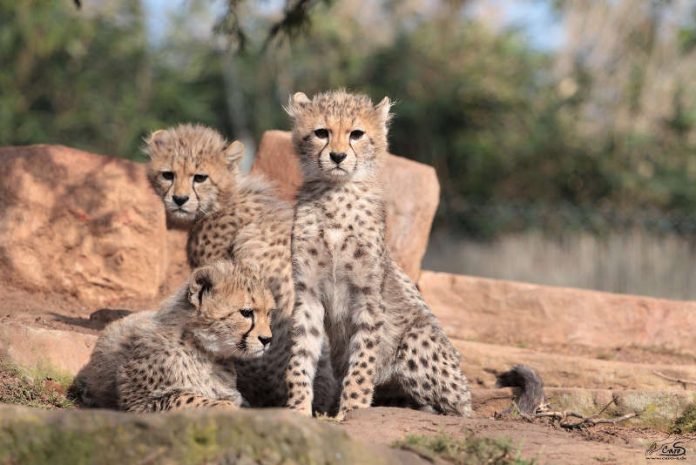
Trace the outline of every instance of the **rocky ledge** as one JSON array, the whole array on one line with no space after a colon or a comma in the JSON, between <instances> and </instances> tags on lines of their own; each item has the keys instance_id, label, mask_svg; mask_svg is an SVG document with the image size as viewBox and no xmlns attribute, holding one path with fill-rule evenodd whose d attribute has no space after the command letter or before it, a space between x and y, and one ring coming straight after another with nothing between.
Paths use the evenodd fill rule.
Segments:
<instances>
[{"instance_id":1,"label":"rocky ledge","mask_svg":"<svg viewBox=\"0 0 696 465\"><path fill-rule=\"evenodd\" d=\"M21 407L0 405L0 464L53 465L99 464L103 465L142 464L188 464L290 465L411 464L416 465L426 463L415 454L377 445L368 445L350 438L348 434L329 422L306 419L288 411L276 410L244 410L232 413L210 410L185 411L175 413L139 415L101 410L76 410L50 411Z\"/></svg>"}]
</instances>

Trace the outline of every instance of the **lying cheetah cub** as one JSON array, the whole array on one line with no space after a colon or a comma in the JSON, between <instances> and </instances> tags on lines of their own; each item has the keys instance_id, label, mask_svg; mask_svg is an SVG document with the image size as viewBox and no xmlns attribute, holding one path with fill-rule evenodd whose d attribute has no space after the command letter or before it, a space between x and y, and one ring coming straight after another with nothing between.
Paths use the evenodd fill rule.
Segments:
<instances>
[{"instance_id":1,"label":"lying cheetah cub","mask_svg":"<svg viewBox=\"0 0 696 465\"><path fill-rule=\"evenodd\" d=\"M236 263L251 264L259 269L259 275L266 279L280 311L273 319L274 342L263 359L238 363L238 388L253 407L284 406L287 399L285 373L290 354L289 320L294 302L290 245L293 211L290 204L277 198L274 187L257 175L240 175L239 164L244 145L237 141L229 143L217 132L207 127L184 124L170 129L155 131L147 140L147 152L150 158L148 169L150 181L164 203L169 218L192 225L188 240L188 256L191 267L200 266L219 259L228 259ZM315 385L315 407L322 412L328 411L334 400L337 387L326 355L320 365L320 374Z\"/></svg>"},{"instance_id":2,"label":"lying cheetah cub","mask_svg":"<svg viewBox=\"0 0 696 465\"><path fill-rule=\"evenodd\" d=\"M470 415L471 401L466 378L459 369L460 356L448 339L413 283L392 259L385 241L385 209L378 177L380 163L387 151L387 125L390 118L390 101L386 98L376 106L365 96L335 91L317 95L311 100L304 94L298 93L291 97L287 110L294 122L293 139L304 172L304 183L298 195L292 241L296 303L294 313L296 338L287 378L289 389L289 407L309 415L312 398L311 386L322 342L328 337L332 362L337 379L343 379L339 413L339 419L352 409L371 405L374 397L396 390L418 406L447 414Z\"/></svg>"},{"instance_id":3,"label":"lying cheetah cub","mask_svg":"<svg viewBox=\"0 0 696 465\"><path fill-rule=\"evenodd\" d=\"M75 385L86 406L114 408L136 412L151 412L196 407L223 407L236 409L244 400L237 389L233 358L255 358L263 355L271 341L270 314L275 305L273 297L261 280L227 261L195 269L186 285L157 311L144 311L131 315L108 326L99 339L88 364L77 376Z\"/></svg>"}]
</instances>

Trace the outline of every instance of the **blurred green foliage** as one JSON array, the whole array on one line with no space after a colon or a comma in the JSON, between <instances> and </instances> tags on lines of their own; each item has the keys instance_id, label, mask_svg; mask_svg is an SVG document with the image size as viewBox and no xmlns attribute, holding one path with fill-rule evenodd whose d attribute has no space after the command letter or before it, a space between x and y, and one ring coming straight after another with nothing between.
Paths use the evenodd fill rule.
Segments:
<instances>
[{"instance_id":1,"label":"blurred green foliage","mask_svg":"<svg viewBox=\"0 0 696 465\"><path fill-rule=\"evenodd\" d=\"M172 56L166 48L159 50L148 47L143 9L139 0L123 0L102 11L86 12L78 11L70 1L34 0L21 1L0 0L0 145L16 145L38 143L59 143L94 151L131 158L142 158L139 150L143 136L152 129L188 120L219 126L226 124L220 65L211 56L208 47L200 52L180 57Z\"/></svg>"},{"instance_id":2,"label":"blurred green foliage","mask_svg":"<svg viewBox=\"0 0 696 465\"><path fill-rule=\"evenodd\" d=\"M632 124L652 109L643 99L650 89L647 61L640 61L655 40L628 40L633 54L624 80L602 81L602 73L576 58L570 71L558 74L556 53L537 51L519 31L496 29L462 12L465 2L430 2L431 9L408 8L409 2L386 1L374 12L374 2L314 2L310 22L302 20L302 34L289 38L279 35L269 42L268 34L279 22L248 2L234 1L234 15L217 18L206 0L190 0L174 13L162 40L148 41L142 5L138 0L103 2L110 6L89 11L89 1L79 11L69 0L0 0L0 145L58 143L139 160L142 137L150 130L188 120L214 126L229 137L248 135L257 140L265 129L289 127L281 106L292 91L312 92L343 86L370 94L376 100L387 94L397 101L391 135L392 152L435 165L443 188L439 222L479 237L534 227L599 229L637 217L685 217L696 208L695 107L688 81L671 83L666 115L651 116L650 124ZM694 51L694 21L684 23L674 33L682 62ZM234 50L234 40L212 33L214 23L223 31L245 16L244 49ZM599 92L615 85L623 107L606 110ZM614 115L631 115L630 124L613 124ZM206 34L198 27L213 15ZM560 13L568 2L556 2Z\"/></svg>"},{"instance_id":3,"label":"blurred green foliage","mask_svg":"<svg viewBox=\"0 0 696 465\"><path fill-rule=\"evenodd\" d=\"M121 8L108 18L97 16L87 20L76 13L72 2L41 0L14 1L1 0L0 8L0 144L22 144L55 142L118 154L128 153L152 117L148 115L151 87L149 54L144 45L145 41L141 6L137 0L124 1Z\"/></svg>"}]
</instances>

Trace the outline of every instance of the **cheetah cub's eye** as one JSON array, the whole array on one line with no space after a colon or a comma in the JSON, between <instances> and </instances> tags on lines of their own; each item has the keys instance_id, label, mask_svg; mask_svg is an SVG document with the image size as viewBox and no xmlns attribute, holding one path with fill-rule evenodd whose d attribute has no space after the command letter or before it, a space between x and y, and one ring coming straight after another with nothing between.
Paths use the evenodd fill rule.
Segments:
<instances>
[{"instance_id":1,"label":"cheetah cub's eye","mask_svg":"<svg viewBox=\"0 0 696 465\"><path fill-rule=\"evenodd\" d=\"M321 139L325 139L328 138L329 134L329 133L328 129L322 128L318 129L317 128L314 132L315 136Z\"/></svg>"},{"instance_id":2,"label":"cheetah cub's eye","mask_svg":"<svg viewBox=\"0 0 696 465\"><path fill-rule=\"evenodd\" d=\"M253 314L253 310L252 309L248 309L244 308L246 309L240 309L240 312L243 317L247 318L251 318Z\"/></svg>"},{"instance_id":3,"label":"cheetah cub's eye","mask_svg":"<svg viewBox=\"0 0 696 465\"><path fill-rule=\"evenodd\" d=\"M208 175L202 174L195 174L193 178L193 181L196 183L201 183L207 180L208 179Z\"/></svg>"},{"instance_id":4,"label":"cheetah cub's eye","mask_svg":"<svg viewBox=\"0 0 696 465\"><path fill-rule=\"evenodd\" d=\"M357 130L355 130L351 131L350 135L350 139L352 140L356 140L361 138L365 133L364 131L355 129Z\"/></svg>"},{"instance_id":5,"label":"cheetah cub's eye","mask_svg":"<svg viewBox=\"0 0 696 465\"><path fill-rule=\"evenodd\" d=\"M171 171L163 171L162 170L161 175L165 180L173 180L175 176L175 174Z\"/></svg>"}]
</instances>

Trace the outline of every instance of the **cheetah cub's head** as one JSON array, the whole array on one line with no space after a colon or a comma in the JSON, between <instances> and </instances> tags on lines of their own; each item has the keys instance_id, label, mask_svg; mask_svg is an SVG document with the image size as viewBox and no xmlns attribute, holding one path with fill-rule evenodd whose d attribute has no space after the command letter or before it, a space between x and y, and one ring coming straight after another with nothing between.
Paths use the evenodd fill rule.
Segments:
<instances>
[{"instance_id":1,"label":"cheetah cub's head","mask_svg":"<svg viewBox=\"0 0 696 465\"><path fill-rule=\"evenodd\" d=\"M234 184L239 170L238 165L244 150L243 144L238 141L229 143L215 130L199 125L184 124L173 128L154 131L146 140L145 152L149 155L148 175L155 190L162 199L169 218L179 222L191 222L217 209L220 202L220 193L229 191Z\"/></svg>"},{"instance_id":2,"label":"cheetah cub's head","mask_svg":"<svg viewBox=\"0 0 696 465\"><path fill-rule=\"evenodd\" d=\"M291 96L286 110L293 120L293 142L300 157L305 179L322 179L334 182L369 179L377 173L377 158L387 151L387 136L391 102L386 97L375 106L366 95L350 94L343 90L320 93L310 99L303 93L299 92Z\"/></svg>"},{"instance_id":3,"label":"cheetah cub's head","mask_svg":"<svg viewBox=\"0 0 696 465\"><path fill-rule=\"evenodd\" d=\"M226 358L231 357L246 359L260 357L269 347L272 339L271 326L271 318L275 305L273 295L263 282L253 271L244 269L227 261L220 261L194 270L188 283L187 294L188 301L193 307L193 314L187 326L199 346L213 355Z\"/></svg>"}]
</instances>

